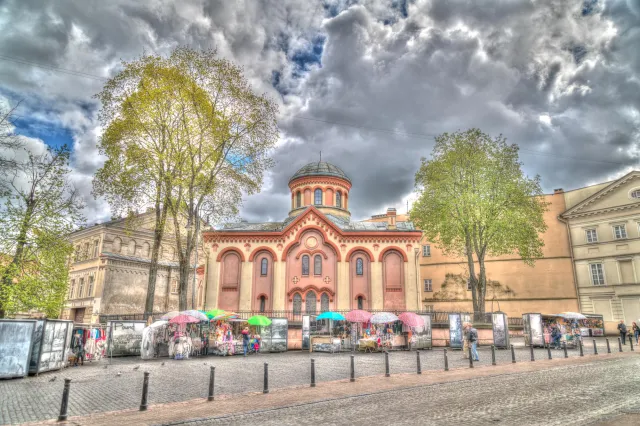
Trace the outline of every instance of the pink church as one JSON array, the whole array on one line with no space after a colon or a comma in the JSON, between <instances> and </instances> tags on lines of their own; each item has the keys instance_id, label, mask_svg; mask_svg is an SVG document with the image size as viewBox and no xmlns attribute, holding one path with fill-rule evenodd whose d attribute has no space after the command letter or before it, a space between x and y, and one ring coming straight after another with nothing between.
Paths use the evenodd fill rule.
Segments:
<instances>
[{"instance_id":1,"label":"pink church","mask_svg":"<svg viewBox=\"0 0 640 426\"><path fill-rule=\"evenodd\" d=\"M410 222L396 222L395 209L388 209L385 222L352 222L349 207L352 182L340 168L325 162L314 162L303 167L290 178L291 207L288 217L282 222L249 223L245 222L224 225L221 229L203 232L208 258L204 272L207 284L205 306L206 310L218 308L235 311L250 311L275 316L283 316L296 320L305 314L317 314L323 311L356 309L402 311L419 309L422 297L420 288L418 259L421 234Z\"/></svg>"}]
</instances>

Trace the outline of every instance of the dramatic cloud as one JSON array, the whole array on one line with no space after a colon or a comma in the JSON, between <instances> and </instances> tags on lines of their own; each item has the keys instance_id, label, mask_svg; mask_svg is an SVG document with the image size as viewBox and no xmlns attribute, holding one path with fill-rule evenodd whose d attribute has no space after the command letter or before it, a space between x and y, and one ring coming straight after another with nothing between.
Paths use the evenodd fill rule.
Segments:
<instances>
[{"instance_id":1,"label":"dramatic cloud","mask_svg":"<svg viewBox=\"0 0 640 426\"><path fill-rule=\"evenodd\" d=\"M429 156L435 134L476 127L495 135L501 133L521 147L521 157L528 175L540 174L546 191L559 187L569 189L609 179L638 166L640 133L640 1L497 0L492 2L471 2L464 0L346 0L212 1L198 0L133 2L127 1L55 1L46 4L32 0L13 0L0 5L0 94L13 100L24 99L16 124L22 133L53 145L68 142L74 146L74 177L89 199L87 216L95 221L110 216L105 202L90 199L91 176L101 162L95 147L100 131L96 119L97 106L91 96L100 90L104 78L116 73L121 59L132 59L145 52L167 53L176 45L211 48L242 65L256 91L268 93L280 102L281 140L274 154L276 166L267 178L262 193L247 198L241 215L248 220L281 220L289 210L288 179L300 167L320 157L341 167L354 181L350 204L354 218L363 218L393 206L403 213L412 191L414 174L421 156ZM55 66L55 71L35 65Z\"/></svg>"}]
</instances>

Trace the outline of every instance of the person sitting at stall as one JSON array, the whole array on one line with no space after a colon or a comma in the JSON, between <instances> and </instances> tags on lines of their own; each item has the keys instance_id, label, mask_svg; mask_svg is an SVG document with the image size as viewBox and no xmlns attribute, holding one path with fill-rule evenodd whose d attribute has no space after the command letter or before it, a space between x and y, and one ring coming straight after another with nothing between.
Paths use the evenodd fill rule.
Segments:
<instances>
[{"instance_id":1,"label":"person sitting at stall","mask_svg":"<svg viewBox=\"0 0 640 426\"><path fill-rule=\"evenodd\" d=\"M555 349L560 349L560 342L562 335L557 325L553 324L551 327L551 336L553 345Z\"/></svg>"}]
</instances>

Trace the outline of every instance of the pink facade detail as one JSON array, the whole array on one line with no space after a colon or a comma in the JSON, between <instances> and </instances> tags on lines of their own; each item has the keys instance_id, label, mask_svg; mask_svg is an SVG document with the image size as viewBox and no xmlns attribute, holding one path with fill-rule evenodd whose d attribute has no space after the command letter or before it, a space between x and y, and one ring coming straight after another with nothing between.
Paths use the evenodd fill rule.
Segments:
<instances>
[{"instance_id":1,"label":"pink facade detail","mask_svg":"<svg viewBox=\"0 0 640 426\"><path fill-rule=\"evenodd\" d=\"M404 310L406 305L405 300L404 264L404 260L401 254L394 250L389 250L384 255L383 260L383 277L384 299L384 310Z\"/></svg>"},{"instance_id":2,"label":"pink facade detail","mask_svg":"<svg viewBox=\"0 0 640 426\"><path fill-rule=\"evenodd\" d=\"M239 309L240 280L241 274L241 263L239 255L235 251L230 251L225 254L222 260L220 273L221 277L220 293L219 298L219 308L222 309L234 311Z\"/></svg>"},{"instance_id":3,"label":"pink facade detail","mask_svg":"<svg viewBox=\"0 0 640 426\"><path fill-rule=\"evenodd\" d=\"M253 264L252 309L255 311L267 311L272 309L272 294L273 284L274 258L269 251L264 250L257 253L253 260Z\"/></svg>"},{"instance_id":4,"label":"pink facade detail","mask_svg":"<svg viewBox=\"0 0 640 426\"><path fill-rule=\"evenodd\" d=\"M369 255L363 251L355 251L350 257L349 265L350 287L350 305L351 309L362 309L366 310L370 308L370 295L371 285L370 262ZM360 302L362 306L358 306L359 301L358 300L359 296L361 298Z\"/></svg>"}]
</instances>

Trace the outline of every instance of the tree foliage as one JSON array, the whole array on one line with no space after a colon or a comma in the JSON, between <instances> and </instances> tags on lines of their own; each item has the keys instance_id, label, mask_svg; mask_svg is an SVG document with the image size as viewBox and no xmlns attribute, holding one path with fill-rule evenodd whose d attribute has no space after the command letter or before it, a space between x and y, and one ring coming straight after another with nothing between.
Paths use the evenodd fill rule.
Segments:
<instances>
[{"instance_id":1,"label":"tree foliage","mask_svg":"<svg viewBox=\"0 0 640 426\"><path fill-rule=\"evenodd\" d=\"M68 277L68 257L73 249L67 239L69 234L82 219L81 211L84 206L73 187L68 181L70 149L64 146L58 149L49 148L43 154L27 153L27 159L19 164L9 184L10 189L0 215L0 251L3 255L0 270L0 316L35 309L55 317L60 313L64 299Z\"/></svg>"},{"instance_id":2,"label":"tree foliage","mask_svg":"<svg viewBox=\"0 0 640 426\"><path fill-rule=\"evenodd\" d=\"M516 253L529 265L533 265L535 259L542 256L543 241L540 236L546 229L543 216L547 208L540 185L539 177L529 178L523 173L518 157L518 145L508 145L502 135L493 139L476 128L464 132L446 133L438 136L430 160L424 158L416 175L416 189L419 195L411 210L411 219L424 233L426 238L449 255L465 257L468 265L475 313L484 313L487 284L485 261L487 256L497 256ZM474 272L478 263L478 273Z\"/></svg>"},{"instance_id":3,"label":"tree foliage","mask_svg":"<svg viewBox=\"0 0 640 426\"><path fill-rule=\"evenodd\" d=\"M94 180L94 194L105 196L113 208L122 212L132 208L154 207L156 212L156 226L147 298L146 311L152 311L158 250L164 232L171 232L175 238L180 266L180 309L186 309L188 281L193 252L202 218L218 219L236 214L244 192L249 194L260 190L264 170L272 165L268 154L277 141L276 107L271 100L253 93L240 68L228 61L218 58L215 51L199 51L178 47L169 57L145 56L136 61L123 64L123 71L108 82L98 97L102 103L100 117L105 128L100 144L101 151L108 158ZM171 227L166 223L167 213L171 216ZM185 225L194 225L187 230Z\"/></svg>"}]
</instances>

